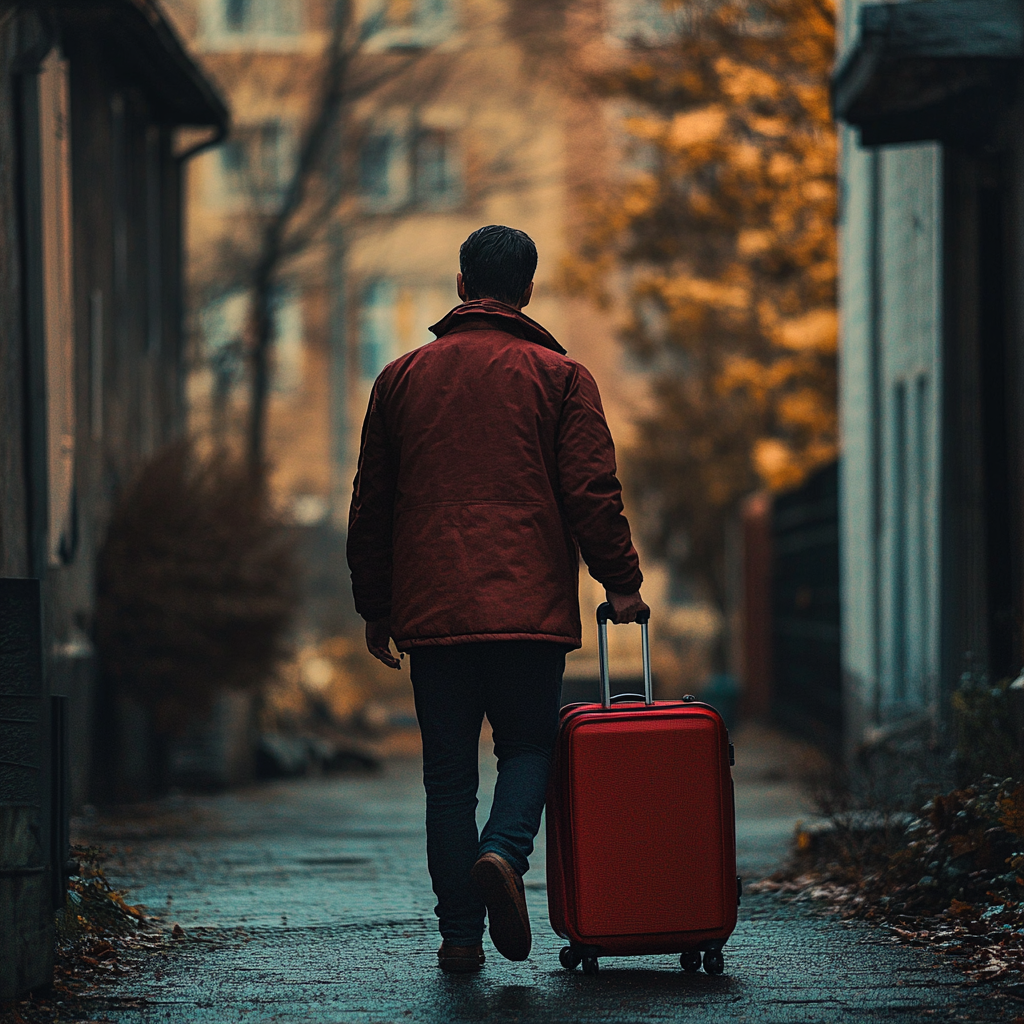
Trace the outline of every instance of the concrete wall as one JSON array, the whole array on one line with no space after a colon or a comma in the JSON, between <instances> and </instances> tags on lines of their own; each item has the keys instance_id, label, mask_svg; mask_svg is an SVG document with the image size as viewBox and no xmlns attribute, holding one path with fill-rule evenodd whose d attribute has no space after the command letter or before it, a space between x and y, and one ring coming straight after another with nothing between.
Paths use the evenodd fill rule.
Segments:
<instances>
[{"instance_id":1,"label":"concrete wall","mask_svg":"<svg viewBox=\"0 0 1024 1024\"><path fill-rule=\"evenodd\" d=\"M841 532L844 679L849 747L874 739L880 730L936 720L941 608L939 540L942 523L940 502L942 361L941 354L941 261L942 159L940 146L929 144L862 149L854 131L845 128L842 135L841 178L840 387L842 443ZM841 39L848 46L859 4L848 3L843 10Z\"/></svg>"},{"instance_id":2,"label":"concrete wall","mask_svg":"<svg viewBox=\"0 0 1024 1024\"><path fill-rule=\"evenodd\" d=\"M877 279L881 293L881 433L882 437L881 608L882 632L878 707L882 722L936 715L940 589L938 546L941 512L939 493L942 381L940 292L941 200L941 152L936 145L920 145L880 151L880 264Z\"/></svg>"}]
</instances>

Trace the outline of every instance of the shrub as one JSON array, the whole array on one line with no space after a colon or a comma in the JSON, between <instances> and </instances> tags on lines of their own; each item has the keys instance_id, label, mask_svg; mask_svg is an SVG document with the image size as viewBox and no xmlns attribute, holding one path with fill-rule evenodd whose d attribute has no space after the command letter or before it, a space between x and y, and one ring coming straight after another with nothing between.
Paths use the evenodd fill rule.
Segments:
<instances>
[{"instance_id":1,"label":"shrub","mask_svg":"<svg viewBox=\"0 0 1024 1024\"><path fill-rule=\"evenodd\" d=\"M807 873L851 888L850 910L867 913L887 905L895 913L934 914L955 904L960 907L996 905L1024 910L1024 782L987 775L970 785L932 797L921 809L919 817L868 811L853 812L824 820L822 828L797 831L792 872Z\"/></svg>"},{"instance_id":2,"label":"shrub","mask_svg":"<svg viewBox=\"0 0 1024 1024\"><path fill-rule=\"evenodd\" d=\"M114 508L104 546L99 554L96 641L103 675L151 711L157 734L172 735L209 708L221 688L259 690L287 654L286 638L298 598L297 564L289 532L272 508L264 484L224 451L200 458L191 442L182 440L159 451L121 495Z\"/></svg>"},{"instance_id":3,"label":"shrub","mask_svg":"<svg viewBox=\"0 0 1024 1024\"><path fill-rule=\"evenodd\" d=\"M984 680L976 680L966 673L960 687L952 696L958 772L962 780L972 781L988 773L998 777L1013 776L1020 777L1022 769L1020 743L1021 707L1022 691L1011 686L1011 679L1005 679L993 685Z\"/></svg>"}]
</instances>

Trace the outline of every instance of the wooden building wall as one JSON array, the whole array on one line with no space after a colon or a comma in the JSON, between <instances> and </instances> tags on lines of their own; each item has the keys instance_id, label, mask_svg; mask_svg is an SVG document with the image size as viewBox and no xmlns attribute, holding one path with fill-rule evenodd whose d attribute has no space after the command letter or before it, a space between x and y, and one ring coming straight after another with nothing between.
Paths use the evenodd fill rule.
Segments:
<instances>
[{"instance_id":1,"label":"wooden building wall","mask_svg":"<svg viewBox=\"0 0 1024 1024\"><path fill-rule=\"evenodd\" d=\"M68 806L98 797L133 795L129 784L146 778L149 736L144 723L129 723L97 685L92 635L96 593L96 564L112 502L141 462L183 428L183 350L181 326L181 161L173 152L174 115L157 108L155 96L181 98L179 113L213 125L224 123L226 111L192 66L156 7L110 3L52 7L42 16L35 5L0 4L0 1001L50 983L52 972L54 910L65 902ZM150 56L168 71L154 75L144 63Z\"/></svg>"},{"instance_id":2,"label":"wooden building wall","mask_svg":"<svg viewBox=\"0 0 1024 1024\"><path fill-rule=\"evenodd\" d=\"M140 464L182 428L183 351L180 297L180 166L171 153L171 128L158 124L143 95L118 75L116 66L104 59L103 40L78 32L69 46L72 140L75 184L77 441L76 480L80 549L72 562L51 572L49 595L55 631L54 683L73 697L72 738L75 800L122 793L125 779L145 780L148 767L147 732L143 722L128 722L110 695L95 692L90 634L95 586L95 563L112 501ZM89 757L92 736L97 757Z\"/></svg>"},{"instance_id":3,"label":"wooden building wall","mask_svg":"<svg viewBox=\"0 0 1024 1024\"><path fill-rule=\"evenodd\" d=\"M70 696L73 800L78 804L115 787L124 766L92 764L93 728L100 726L91 635L95 592L95 565L112 501L143 460L183 428L183 345L181 323L181 163L172 153L172 132L110 55L100 27L51 40L44 25L32 13L19 13L0 25L0 50L6 71L0 82L0 145L11 157L0 162L0 401L0 571L5 576L38 576L43 582L44 647L49 691ZM71 358L54 359L47 318L46 199L32 169L40 161L40 123L31 115L38 76L32 67L49 42L65 62L69 103L72 240ZM66 502L66 527L53 482L53 396L69 388L73 484Z\"/></svg>"},{"instance_id":4,"label":"wooden building wall","mask_svg":"<svg viewBox=\"0 0 1024 1024\"><path fill-rule=\"evenodd\" d=\"M16 159L2 159L0 163L0 575L11 577L29 576L26 477L24 457L25 382L24 349L21 319L21 272L18 200L18 171ZM16 81L14 75L25 30L14 17L7 16L0 25L0 153L17 154Z\"/></svg>"}]
</instances>

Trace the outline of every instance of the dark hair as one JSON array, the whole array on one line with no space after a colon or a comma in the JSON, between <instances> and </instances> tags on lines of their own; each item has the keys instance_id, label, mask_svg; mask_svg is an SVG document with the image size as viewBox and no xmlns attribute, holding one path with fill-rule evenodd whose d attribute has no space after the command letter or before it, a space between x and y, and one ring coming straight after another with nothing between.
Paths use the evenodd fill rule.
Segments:
<instances>
[{"instance_id":1,"label":"dark hair","mask_svg":"<svg viewBox=\"0 0 1024 1024\"><path fill-rule=\"evenodd\" d=\"M467 299L493 298L511 305L517 305L527 287L533 279L538 260L537 249L531 238L523 231L501 225L489 225L477 229L465 240L460 249L460 267Z\"/></svg>"}]
</instances>

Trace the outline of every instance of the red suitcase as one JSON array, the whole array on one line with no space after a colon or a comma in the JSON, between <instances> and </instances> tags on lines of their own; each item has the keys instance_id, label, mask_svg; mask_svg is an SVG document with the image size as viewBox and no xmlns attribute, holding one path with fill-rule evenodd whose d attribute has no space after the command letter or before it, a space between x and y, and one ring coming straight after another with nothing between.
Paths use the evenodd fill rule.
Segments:
<instances>
[{"instance_id":1,"label":"red suitcase","mask_svg":"<svg viewBox=\"0 0 1024 1024\"><path fill-rule=\"evenodd\" d=\"M731 776L732 748L723 720L714 708L688 696L679 701L653 701L647 620L641 621L645 695L627 694L611 699L607 651L607 622L612 610L606 602L597 611L603 704L576 704L563 707L547 804L547 885L550 921L556 933L570 942L560 953L561 966L571 970L582 962L585 974L597 974L599 957L679 952L682 968L695 972L702 964L708 974L723 973L722 947L736 926L741 881L736 874L734 796Z\"/></svg>"}]
</instances>

